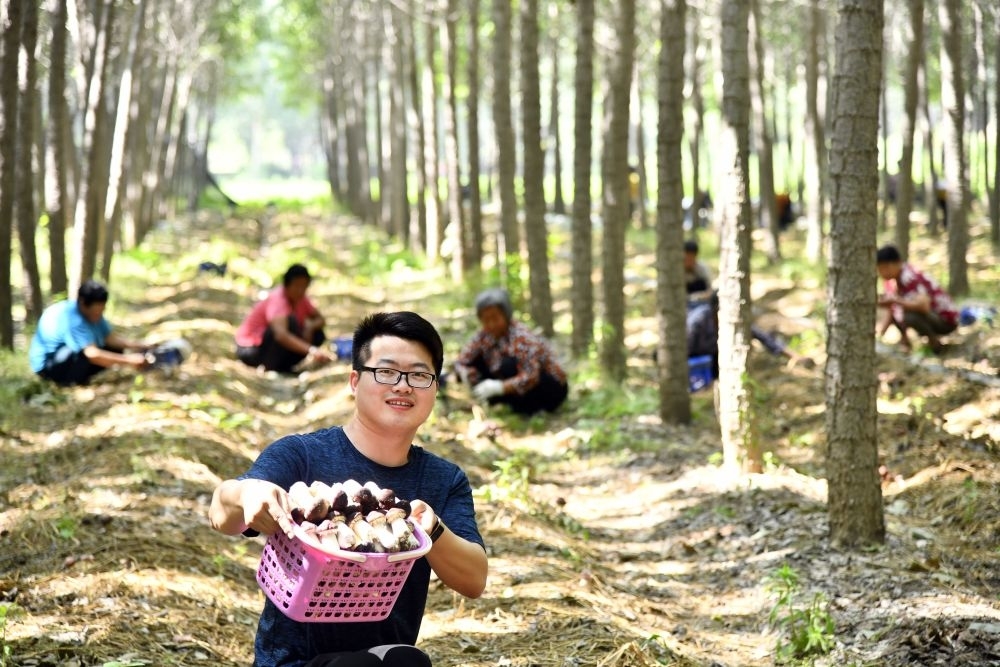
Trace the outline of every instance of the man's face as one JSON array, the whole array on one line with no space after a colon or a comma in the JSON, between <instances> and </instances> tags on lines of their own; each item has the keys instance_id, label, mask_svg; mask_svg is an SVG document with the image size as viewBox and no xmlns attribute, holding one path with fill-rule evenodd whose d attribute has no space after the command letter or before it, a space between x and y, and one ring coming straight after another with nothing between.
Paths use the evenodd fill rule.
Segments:
<instances>
[{"instance_id":1,"label":"man's face","mask_svg":"<svg viewBox=\"0 0 1000 667\"><path fill-rule=\"evenodd\" d=\"M107 303L98 301L85 306L82 302L78 302L78 308L82 315L88 322L95 323L99 322L103 316Z\"/></svg>"},{"instance_id":2,"label":"man's face","mask_svg":"<svg viewBox=\"0 0 1000 667\"><path fill-rule=\"evenodd\" d=\"M485 332L495 337L499 338L505 335L509 327L509 322L502 309L498 306L489 306L479 310L478 317L482 327Z\"/></svg>"},{"instance_id":3,"label":"man's face","mask_svg":"<svg viewBox=\"0 0 1000 667\"><path fill-rule=\"evenodd\" d=\"M683 257L683 265L686 270L691 270L695 265L698 256L694 253L688 252L684 252Z\"/></svg>"},{"instance_id":4,"label":"man's face","mask_svg":"<svg viewBox=\"0 0 1000 667\"><path fill-rule=\"evenodd\" d=\"M310 283L309 278L303 277L293 279L284 289L285 291L285 295L289 302L296 303L304 297Z\"/></svg>"},{"instance_id":5,"label":"man's face","mask_svg":"<svg viewBox=\"0 0 1000 667\"><path fill-rule=\"evenodd\" d=\"M349 383L354 393L358 417L372 427L390 430L415 430L426 420L434 406L438 388L437 380L428 388L412 388L402 375L394 385L377 383L372 372L352 370ZM401 371L435 373L431 355L423 345L417 342L390 336L379 336L370 341L371 353L365 365L374 368L389 368Z\"/></svg>"},{"instance_id":6,"label":"man's face","mask_svg":"<svg viewBox=\"0 0 1000 667\"><path fill-rule=\"evenodd\" d=\"M877 264L877 270L881 279L886 280L892 280L897 278L901 270L901 264L898 262L882 262Z\"/></svg>"}]
</instances>

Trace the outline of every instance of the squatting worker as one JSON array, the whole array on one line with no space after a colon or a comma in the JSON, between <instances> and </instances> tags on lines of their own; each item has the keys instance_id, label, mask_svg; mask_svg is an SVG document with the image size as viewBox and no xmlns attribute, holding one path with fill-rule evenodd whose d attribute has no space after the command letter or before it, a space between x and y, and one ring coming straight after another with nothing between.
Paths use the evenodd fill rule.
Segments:
<instances>
[{"instance_id":1,"label":"squatting worker","mask_svg":"<svg viewBox=\"0 0 1000 667\"><path fill-rule=\"evenodd\" d=\"M283 275L282 285L271 290L266 297L254 305L250 312L240 325L235 335L237 357L247 365L283 373L291 373L297 365L307 359L319 363L332 361L332 355L320 346L325 342L324 318L307 294L312 278L307 268L300 264L292 264Z\"/></svg>"},{"instance_id":2,"label":"squatting worker","mask_svg":"<svg viewBox=\"0 0 1000 667\"><path fill-rule=\"evenodd\" d=\"M903 260L899 251L893 244L878 248L876 256L878 274L884 282L884 293L879 297L878 305L882 311L877 324L876 333L879 337L883 336L891 326L897 327L900 333L900 345L907 353L912 347L908 333L911 328L919 335L927 338L929 346L935 354L942 350L940 336L952 333L958 326L959 312L950 297L933 279Z\"/></svg>"},{"instance_id":3,"label":"squatting worker","mask_svg":"<svg viewBox=\"0 0 1000 667\"><path fill-rule=\"evenodd\" d=\"M113 331L110 323L103 317L110 294L103 284L89 279L80 286L76 300L63 300L46 308L40 318L29 348L29 361L33 372L60 385L87 385L94 375L108 367L123 366L141 370L149 365L143 353L150 349L150 345L124 337Z\"/></svg>"},{"instance_id":4,"label":"squatting worker","mask_svg":"<svg viewBox=\"0 0 1000 667\"><path fill-rule=\"evenodd\" d=\"M383 621L356 623L301 623L287 618L270 600L266 600L255 639L255 667L351 667L368 666L425 667L432 664L427 654L415 647L425 606L431 569L444 584L466 597L477 598L484 592L487 578L487 555L476 521L470 482L461 467L412 443L416 434L434 407L443 360L443 342L433 325L412 311L372 314L361 321L354 333L349 387L355 398L355 411L344 425L281 438L264 449L247 472L216 487L208 516L213 528L225 534L254 536L292 530L292 507L287 490L296 482L373 482L411 501L411 515L434 541L429 552L415 562L389 617Z\"/></svg>"},{"instance_id":5,"label":"squatting worker","mask_svg":"<svg viewBox=\"0 0 1000 667\"><path fill-rule=\"evenodd\" d=\"M463 381L470 385L476 399L493 404L506 404L515 412L528 415L543 411L553 411L563 404L568 394L568 382L566 373L560 364L548 341L514 319L510 297L506 289L492 288L483 291L476 297L475 308L481 329L461 351L454 364L456 373Z\"/></svg>"}]
</instances>

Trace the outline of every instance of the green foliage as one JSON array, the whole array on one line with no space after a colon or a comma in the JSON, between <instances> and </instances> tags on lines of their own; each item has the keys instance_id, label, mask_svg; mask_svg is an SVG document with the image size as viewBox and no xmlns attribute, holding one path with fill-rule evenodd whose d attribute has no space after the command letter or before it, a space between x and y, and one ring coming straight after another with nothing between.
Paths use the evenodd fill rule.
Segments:
<instances>
[{"instance_id":1,"label":"green foliage","mask_svg":"<svg viewBox=\"0 0 1000 667\"><path fill-rule=\"evenodd\" d=\"M398 243L387 243L380 239L370 238L366 240L357 242L352 249L355 279L370 283L386 275L404 268L418 269L422 267L422 259L409 250Z\"/></svg>"},{"instance_id":2,"label":"green foliage","mask_svg":"<svg viewBox=\"0 0 1000 667\"><path fill-rule=\"evenodd\" d=\"M63 516L56 521L53 527L57 535L63 539L70 540L74 538L78 527L78 522L76 518L71 516Z\"/></svg>"},{"instance_id":3,"label":"green foliage","mask_svg":"<svg viewBox=\"0 0 1000 667\"><path fill-rule=\"evenodd\" d=\"M783 564L767 579L768 591L777 598L769 616L769 624L781 632L776 645L776 660L780 663L791 663L807 658L828 653L834 646L835 624L827 608L826 596L817 592L804 607L799 600L801 593L798 574L787 564Z\"/></svg>"},{"instance_id":4,"label":"green foliage","mask_svg":"<svg viewBox=\"0 0 1000 667\"><path fill-rule=\"evenodd\" d=\"M479 489L478 493L490 501L504 500L516 501L525 506L530 504L529 486L532 469L532 461L535 457L534 453L527 450L517 450L507 458L496 461L494 465L496 470L493 482Z\"/></svg>"},{"instance_id":5,"label":"green foliage","mask_svg":"<svg viewBox=\"0 0 1000 667\"><path fill-rule=\"evenodd\" d=\"M12 654L12 648L7 642L7 637L6 633L9 622L22 610L14 603L0 602L0 667L13 667Z\"/></svg>"}]
</instances>

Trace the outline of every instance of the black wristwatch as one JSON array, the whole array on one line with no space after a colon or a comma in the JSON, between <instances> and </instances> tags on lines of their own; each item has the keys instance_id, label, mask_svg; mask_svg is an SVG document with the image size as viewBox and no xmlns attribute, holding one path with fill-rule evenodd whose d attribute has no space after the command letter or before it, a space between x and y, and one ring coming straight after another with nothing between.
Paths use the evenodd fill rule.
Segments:
<instances>
[{"instance_id":1,"label":"black wristwatch","mask_svg":"<svg viewBox=\"0 0 1000 667\"><path fill-rule=\"evenodd\" d=\"M445 528L445 524L441 521L440 517L436 517L436 522L434 528L430 532L428 536L432 544L436 542L440 538L444 532Z\"/></svg>"}]
</instances>

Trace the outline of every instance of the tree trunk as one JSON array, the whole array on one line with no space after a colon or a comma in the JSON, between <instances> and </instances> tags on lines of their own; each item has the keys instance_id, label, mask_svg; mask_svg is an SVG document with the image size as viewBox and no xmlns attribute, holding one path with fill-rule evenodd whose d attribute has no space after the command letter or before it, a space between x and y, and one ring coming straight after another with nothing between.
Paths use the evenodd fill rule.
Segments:
<instances>
[{"instance_id":1,"label":"tree trunk","mask_svg":"<svg viewBox=\"0 0 1000 667\"><path fill-rule=\"evenodd\" d=\"M758 179L760 226L767 231L765 251L770 263L775 264L781 261L780 242L780 223L776 204L772 140L769 117L766 103L769 98L766 84L765 71L766 56L764 47L759 0L750 0L750 17L753 25L749 34L753 46L749 51L752 60L751 67L754 76L750 79L750 96L752 107L752 124L758 158Z\"/></svg>"},{"instance_id":2,"label":"tree trunk","mask_svg":"<svg viewBox=\"0 0 1000 667\"><path fill-rule=\"evenodd\" d=\"M825 233L826 175L827 165L825 120L820 101L825 100L826 70L826 8L820 0L810 0L807 11L809 19L809 36L806 59L807 95L805 184L806 188L807 235L806 256L813 262L821 262L823 255L823 245Z\"/></svg>"},{"instance_id":3,"label":"tree trunk","mask_svg":"<svg viewBox=\"0 0 1000 667\"><path fill-rule=\"evenodd\" d=\"M548 249L543 182L544 178L544 153L541 143L541 100L539 74L539 33L537 0L521 0L521 60L523 144L524 219L525 235L528 255L530 307L532 319L546 337L552 337L554 330L548 264Z\"/></svg>"},{"instance_id":4,"label":"tree trunk","mask_svg":"<svg viewBox=\"0 0 1000 667\"><path fill-rule=\"evenodd\" d=\"M723 124L719 151L729 161L723 193L723 213L721 230L719 280L719 379L716 389L724 462L730 473L760 471L762 464L753 427L753 388L746 376L749 363L751 336L750 256L751 252L751 204L749 194L749 120L750 106L748 38L749 0L733 0L722 5L722 26Z\"/></svg>"},{"instance_id":5,"label":"tree trunk","mask_svg":"<svg viewBox=\"0 0 1000 667\"><path fill-rule=\"evenodd\" d=\"M415 16L420 5L419 0L411 0L409 13L412 18L407 24L406 36L408 59L408 74L410 82L411 100L410 126L416 138L415 152L417 156L416 162L416 198L417 216L410 224L416 227L411 236L414 245L422 249L428 248L428 239L429 217L427 200L428 184L427 167L424 157L427 153L427 143L425 121L421 108L423 103L419 61L417 57Z\"/></svg>"},{"instance_id":6,"label":"tree trunk","mask_svg":"<svg viewBox=\"0 0 1000 667\"><path fill-rule=\"evenodd\" d=\"M550 28L547 33L551 48L552 69L549 93L550 105L550 113L548 122L549 132L549 142L552 147L553 165L553 183L554 191L552 209L556 215L566 215L567 209L564 195L563 174L562 135L560 127L561 102L560 97L561 45L559 23L562 17L558 13L558 4L551 4L550 17Z\"/></svg>"},{"instance_id":7,"label":"tree trunk","mask_svg":"<svg viewBox=\"0 0 1000 667\"><path fill-rule=\"evenodd\" d=\"M407 149L405 95L406 80L405 71L405 46L403 37L406 19L398 5L392 4L387 7L388 30L391 37L389 41L390 56L387 61L390 67L389 78L389 112L388 129L390 136L390 157L388 167L388 184L385 195L389 200L389 228L401 239L409 245L416 241L410 235L407 177Z\"/></svg>"},{"instance_id":8,"label":"tree trunk","mask_svg":"<svg viewBox=\"0 0 1000 667\"><path fill-rule=\"evenodd\" d=\"M689 391L687 345L685 337L676 334L685 330L686 294L683 265L684 216L682 203L683 195L681 145L683 137L683 124L685 30L687 6L686 0L665 0L661 3L660 42L663 46L658 59L658 101L657 162L658 192L656 228L657 320L658 329L657 358L660 415L665 423L684 424L691 422L691 403Z\"/></svg>"},{"instance_id":9,"label":"tree trunk","mask_svg":"<svg viewBox=\"0 0 1000 667\"><path fill-rule=\"evenodd\" d=\"M57 0L51 17L52 25L52 35L50 49L49 89L48 93L49 119L47 130L47 171L50 175L45 179L49 190L47 197L47 211L49 220L50 294L66 294L68 285L65 242L66 230L71 220L70 213L69 181L71 168L69 160L73 151L69 109L67 98L66 60L67 56L67 0Z\"/></svg>"},{"instance_id":10,"label":"tree trunk","mask_svg":"<svg viewBox=\"0 0 1000 667\"><path fill-rule=\"evenodd\" d=\"M834 544L853 547L884 542L885 530L878 466L875 360L873 335L876 309L875 254L878 217L877 207L878 169L878 104L881 72L883 0L840 0L836 42L837 46L832 139L830 161L832 205L831 253L828 269L828 357L825 377L828 486L828 507L831 539Z\"/></svg>"},{"instance_id":11,"label":"tree trunk","mask_svg":"<svg viewBox=\"0 0 1000 667\"><path fill-rule=\"evenodd\" d=\"M458 99L456 91L458 84L458 51L456 46L457 34L458 0L448 0L445 28L442 32L442 56L446 65L446 75L443 79L445 87L443 98L447 104L443 132L445 143L444 155L446 168L448 227L445 231L451 250L450 264L453 281L460 282L464 273L467 238L464 213L462 206L462 186L459 135L459 122Z\"/></svg>"},{"instance_id":12,"label":"tree trunk","mask_svg":"<svg viewBox=\"0 0 1000 667\"><path fill-rule=\"evenodd\" d=\"M605 137L602 181L603 185L602 284L603 289L604 327L600 351L601 364L608 377L617 382L624 380L626 372L624 343L625 307L624 279L625 239L629 219L628 148L630 117L629 112L632 76L634 69L635 50L636 0L621 0L617 5L615 48L612 55L606 113L610 112L608 131Z\"/></svg>"},{"instance_id":13,"label":"tree trunk","mask_svg":"<svg viewBox=\"0 0 1000 667\"><path fill-rule=\"evenodd\" d=\"M690 29L685 31L690 34L691 50L689 55L690 69L688 77L691 84L691 93L689 102L692 113L692 125L688 141L691 161L691 205L690 212L691 236L695 239L700 222L699 212L702 198L701 161L701 145L704 128L704 99L702 93L702 74L706 49L701 42L701 8L697 5L694 9Z\"/></svg>"},{"instance_id":14,"label":"tree trunk","mask_svg":"<svg viewBox=\"0 0 1000 667\"><path fill-rule=\"evenodd\" d=\"M595 0L578 0L575 4L577 15L577 25L574 79L574 124L573 193L571 227L571 316L572 322L571 353L576 358L585 357L593 340L594 319L593 244L591 183L593 132L592 126L594 71L594 44Z\"/></svg>"},{"instance_id":15,"label":"tree trunk","mask_svg":"<svg viewBox=\"0 0 1000 667\"><path fill-rule=\"evenodd\" d=\"M469 238L467 262L467 268L481 269L483 257L483 229L480 162L479 105L480 89L479 58L480 0L468 0L469 30L467 65L467 86L469 91L466 105L467 121L469 216Z\"/></svg>"},{"instance_id":16,"label":"tree trunk","mask_svg":"<svg viewBox=\"0 0 1000 667\"><path fill-rule=\"evenodd\" d=\"M15 160L18 131L18 60L23 6L20 0L3 0L0 9L5 20L0 21L0 100L0 347L13 349L14 340L13 317L13 297L11 285L11 263L15 189L16 185L16 165Z\"/></svg>"},{"instance_id":17,"label":"tree trunk","mask_svg":"<svg viewBox=\"0 0 1000 667\"><path fill-rule=\"evenodd\" d=\"M432 262L439 260L444 231L447 221L447 214L440 196L440 151L438 139L440 135L440 126L437 102L440 98L437 82L438 76L435 61L436 27L434 21L429 21L426 26L425 60L423 71L422 91L423 95L423 113L429 120L430 127L426 141L424 159L428 173L429 192L427 198L429 210L426 252Z\"/></svg>"},{"instance_id":18,"label":"tree trunk","mask_svg":"<svg viewBox=\"0 0 1000 667\"><path fill-rule=\"evenodd\" d=\"M909 49L905 61L903 77L904 91L904 113L902 131L902 152L896 176L895 201L896 211L895 243L904 259L908 257L910 233L910 215L913 205L914 193L913 170L914 143L917 121L917 113L919 97L919 71L921 63L920 55L924 48L924 0L908 0L909 20Z\"/></svg>"},{"instance_id":19,"label":"tree trunk","mask_svg":"<svg viewBox=\"0 0 1000 667\"><path fill-rule=\"evenodd\" d=\"M37 3L25 2L23 8L21 38L21 49L24 55L24 71L20 88L20 99L18 103L18 123L17 132L20 137L20 145L16 159L19 164L16 188L17 197L16 210L20 252L24 281L23 290L27 322L35 322L42 313L43 302L35 238L38 219L35 192L38 157L36 138L36 121L38 109L37 65L38 11Z\"/></svg>"},{"instance_id":20,"label":"tree trunk","mask_svg":"<svg viewBox=\"0 0 1000 667\"><path fill-rule=\"evenodd\" d=\"M500 196L500 231L498 258L502 274L507 278L512 278L507 273L511 267L510 260L520 258L520 237L515 186L516 172L516 149L511 100L512 0L493 0L493 17L495 26L493 50L494 73L493 114L498 160L498 184Z\"/></svg>"},{"instance_id":21,"label":"tree trunk","mask_svg":"<svg viewBox=\"0 0 1000 667\"><path fill-rule=\"evenodd\" d=\"M949 278L948 290L954 296L963 296L969 293L967 254L969 239L967 215L968 200L968 178L966 154L964 141L965 125L965 89L963 71L962 45L963 41L962 0L943 0L938 6L939 18L942 29L941 71L943 120L942 127L942 142L944 149L943 171L947 190L946 222L948 234Z\"/></svg>"},{"instance_id":22,"label":"tree trunk","mask_svg":"<svg viewBox=\"0 0 1000 667\"><path fill-rule=\"evenodd\" d=\"M994 166L992 187L990 201L990 237L994 248L1000 248L1000 9L994 9L994 34L996 38L994 46L994 100L993 147L994 153L993 166Z\"/></svg>"}]
</instances>

